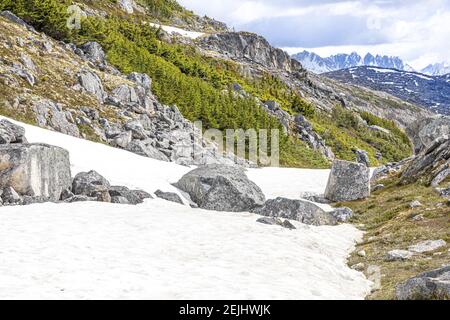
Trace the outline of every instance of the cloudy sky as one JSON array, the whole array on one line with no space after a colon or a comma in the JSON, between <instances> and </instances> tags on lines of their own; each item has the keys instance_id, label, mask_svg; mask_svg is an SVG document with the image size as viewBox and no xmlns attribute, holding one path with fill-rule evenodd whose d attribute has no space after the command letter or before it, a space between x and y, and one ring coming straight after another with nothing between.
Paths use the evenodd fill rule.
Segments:
<instances>
[{"instance_id":1,"label":"cloudy sky","mask_svg":"<svg viewBox=\"0 0 450 320\"><path fill-rule=\"evenodd\" d=\"M310 0L178 0L182 5L198 14L210 16L227 23L238 31L243 30L255 32L264 36L274 45L293 53L306 49L325 56L337 53L349 53L356 51L362 55L368 53L399 56L415 68L420 69L431 63L442 62L450 62L450 0Z\"/></svg>"}]
</instances>

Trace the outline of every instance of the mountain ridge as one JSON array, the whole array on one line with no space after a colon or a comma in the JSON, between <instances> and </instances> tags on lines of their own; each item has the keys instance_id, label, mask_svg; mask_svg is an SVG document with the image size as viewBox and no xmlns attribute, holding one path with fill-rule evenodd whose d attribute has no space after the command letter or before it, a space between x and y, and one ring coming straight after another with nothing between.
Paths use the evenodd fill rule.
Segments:
<instances>
[{"instance_id":1,"label":"mountain ridge","mask_svg":"<svg viewBox=\"0 0 450 320\"><path fill-rule=\"evenodd\" d=\"M424 107L436 113L450 115L450 79L449 75L439 76L431 76L416 72L409 72L397 69L392 69L364 66L360 66L331 72L323 74L324 76L346 83L366 87L373 90L385 92L393 95L401 99Z\"/></svg>"}]
</instances>

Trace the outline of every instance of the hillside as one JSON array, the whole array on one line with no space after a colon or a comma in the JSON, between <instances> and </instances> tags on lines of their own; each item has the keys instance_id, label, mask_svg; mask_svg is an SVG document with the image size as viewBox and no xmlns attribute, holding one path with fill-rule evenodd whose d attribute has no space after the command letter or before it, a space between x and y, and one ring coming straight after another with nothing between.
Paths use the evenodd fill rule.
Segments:
<instances>
[{"instance_id":1,"label":"hillside","mask_svg":"<svg viewBox=\"0 0 450 320\"><path fill-rule=\"evenodd\" d=\"M334 156L352 161L355 156L353 149L362 149L368 151L373 164L400 160L411 153L405 134L393 128L393 124L371 117L371 122L392 131L392 135L372 131L366 122L357 120L367 112L382 118L389 118L392 113L397 124L403 126L426 113L415 107L388 96L383 96L368 90L363 91L343 88L338 84L307 73L299 64L295 70L282 67L296 64L288 56L281 54L278 66L264 65L278 52L263 39L259 41L267 55L259 63L251 51L249 57L233 57L211 49L209 39L219 36L217 43L220 47L222 35L238 36L234 33L209 33L196 40L168 33L162 28L140 28L150 23L169 22L180 14L179 7L171 8L168 2L168 12L166 19L157 19L154 12L142 2L130 13L109 2L97 1L84 1L84 10L89 13L80 30L67 30L64 25L67 18L64 8L70 1L63 3L49 0L43 5L28 6L29 2L3 3L1 8L14 10L27 21L56 39L81 45L89 41L97 41L102 45L111 66L126 74L134 71L147 73L153 80L152 91L163 105L177 105L184 117L191 121L202 120L205 128L280 128L284 133L281 143L281 163L288 166L325 167ZM341 106L344 114L352 120L346 123L334 121L333 113L337 105ZM267 107L274 100L282 109L274 112ZM295 116L300 114L306 117L307 122L295 122ZM205 30L191 25L184 25L187 30ZM48 90L40 90L39 95L47 99ZM358 129L353 126L355 118L361 125ZM261 53L255 48L253 52L257 56ZM41 69L51 69L52 63ZM37 82L37 87L44 87L42 82ZM72 94L63 94L64 99ZM250 33L246 37L254 38ZM15 48L9 54L14 55ZM235 88L240 88L236 95ZM48 15L49 10L55 14ZM98 139L94 132L93 138Z\"/></svg>"},{"instance_id":2,"label":"hillside","mask_svg":"<svg viewBox=\"0 0 450 320\"><path fill-rule=\"evenodd\" d=\"M391 69L372 67L356 67L327 73L323 74L328 77L342 82L343 83L362 86L373 90L385 92L416 105L418 105L440 114L450 114L450 82L447 76L430 76L423 74L412 72L408 72L396 69Z\"/></svg>"}]
</instances>

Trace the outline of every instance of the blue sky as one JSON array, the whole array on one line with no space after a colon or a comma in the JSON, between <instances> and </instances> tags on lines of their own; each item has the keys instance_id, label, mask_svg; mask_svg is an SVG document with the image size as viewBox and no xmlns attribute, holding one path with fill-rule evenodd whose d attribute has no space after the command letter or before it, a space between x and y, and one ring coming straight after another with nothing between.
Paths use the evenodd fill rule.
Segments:
<instances>
[{"instance_id":1,"label":"blue sky","mask_svg":"<svg viewBox=\"0 0 450 320\"><path fill-rule=\"evenodd\" d=\"M227 23L236 29L255 32L264 36L274 45L293 53L306 49L325 56L337 53L349 53L353 51L363 54L370 52L374 54L383 54L399 56L419 70L430 63L443 62L450 62L450 0L331 0L179 0L180 4L202 15L207 15Z\"/></svg>"}]
</instances>

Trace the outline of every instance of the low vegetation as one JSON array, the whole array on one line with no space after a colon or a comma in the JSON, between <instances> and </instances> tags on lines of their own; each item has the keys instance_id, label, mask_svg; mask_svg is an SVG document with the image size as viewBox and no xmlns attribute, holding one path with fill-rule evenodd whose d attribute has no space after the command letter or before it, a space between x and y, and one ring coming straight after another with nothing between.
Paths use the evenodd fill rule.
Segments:
<instances>
[{"instance_id":1,"label":"low vegetation","mask_svg":"<svg viewBox=\"0 0 450 320\"><path fill-rule=\"evenodd\" d=\"M381 270L381 287L370 295L367 299L395 299L395 289L396 285L420 273L436 269L449 262L450 238L450 202L436 193L432 188L420 184L400 185L398 178L392 178L388 180L381 181L387 188L374 192L368 200L339 204L353 209L355 214L352 222L366 232L363 242L359 244L356 250L349 259L350 266L360 263L364 264L366 271L369 266L378 266ZM410 260L389 262L384 259L388 251L399 249L407 250L409 246L425 240L439 240L444 239L448 245L429 253L415 254ZM415 200L421 201L422 206L412 209L409 204ZM356 253L365 250L366 256L362 257Z\"/></svg>"}]
</instances>

